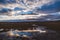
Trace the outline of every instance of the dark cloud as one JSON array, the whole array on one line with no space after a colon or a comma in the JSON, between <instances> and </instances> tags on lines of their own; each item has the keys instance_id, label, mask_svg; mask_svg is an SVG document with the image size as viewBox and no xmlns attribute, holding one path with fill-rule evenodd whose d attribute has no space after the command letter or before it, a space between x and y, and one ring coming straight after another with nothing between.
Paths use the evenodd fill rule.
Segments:
<instances>
[{"instance_id":1,"label":"dark cloud","mask_svg":"<svg viewBox=\"0 0 60 40\"><path fill-rule=\"evenodd\" d=\"M6 1L9 3L16 3L16 0L8 0L10 1Z\"/></svg>"},{"instance_id":2,"label":"dark cloud","mask_svg":"<svg viewBox=\"0 0 60 40\"><path fill-rule=\"evenodd\" d=\"M6 13L6 14L11 11L13 11L11 9L3 8L0 10L0 14L2 14Z\"/></svg>"},{"instance_id":3,"label":"dark cloud","mask_svg":"<svg viewBox=\"0 0 60 40\"><path fill-rule=\"evenodd\" d=\"M0 0L0 4L6 4L6 1L4 0Z\"/></svg>"},{"instance_id":4,"label":"dark cloud","mask_svg":"<svg viewBox=\"0 0 60 40\"><path fill-rule=\"evenodd\" d=\"M14 10L14 11L25 10L24 8L15 7Z\"/></svg>"},{"instance_id":5,"label":"dark cloud","mask_svg":"<svg viewBox=\"0 0 60 40\"><path fill-rule=\"evenodd\" d=\"M0 0L0 4L4 4L11 3L16 3L16 0Z\"/></svg>"},{"instance_id":6,"label":"dark cloud","mask_svg":"<svg viewBox=\"0 0 60 40\"><path fill-rule=\"evenodd\" d=\"M42 12L50 13L59 12L60 10L60 1L56 1L55 3L47 5L48 4L43 5L40 9L40 7L37 8L37 11Z\"/></svg>"}]
</instances>

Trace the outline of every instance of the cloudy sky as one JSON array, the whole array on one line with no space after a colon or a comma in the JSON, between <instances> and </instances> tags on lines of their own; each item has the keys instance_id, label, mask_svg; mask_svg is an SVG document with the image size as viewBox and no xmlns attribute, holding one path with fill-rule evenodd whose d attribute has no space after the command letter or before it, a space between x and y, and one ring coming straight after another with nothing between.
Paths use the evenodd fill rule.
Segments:
<instances>
[{"instance_id":1,"label":"cloudy sky","mask_svg":"<svg viewBox=\"0 0 60 40\"><path fill-rule=\"evenodd\" d=\"M31 21L53 21L60 20L60 0L0 0L0 22L18 22Z\"/></svg>"}]
</instances>

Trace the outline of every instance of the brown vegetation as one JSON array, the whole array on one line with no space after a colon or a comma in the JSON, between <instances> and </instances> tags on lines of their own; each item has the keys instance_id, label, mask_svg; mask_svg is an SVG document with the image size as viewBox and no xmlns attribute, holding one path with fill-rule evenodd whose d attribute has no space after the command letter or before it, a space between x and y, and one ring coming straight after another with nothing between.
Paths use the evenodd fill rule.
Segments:
<instances>
[{"instance_id":1,"label":"brown vegetation","mask_svg":"<svg viewBox=\"0 0 60 40\"><path fill-rule=\"evenodd\" d=\"M53 21L55 22L52 21L50 22L0 22L0 28L8 29L12 28L19 29L20 28L25 29L33 27L32 24L36 24L40 26L45 26L51 29L56 30L60 30L60 21Z\"/></svg>"}]
</instances>

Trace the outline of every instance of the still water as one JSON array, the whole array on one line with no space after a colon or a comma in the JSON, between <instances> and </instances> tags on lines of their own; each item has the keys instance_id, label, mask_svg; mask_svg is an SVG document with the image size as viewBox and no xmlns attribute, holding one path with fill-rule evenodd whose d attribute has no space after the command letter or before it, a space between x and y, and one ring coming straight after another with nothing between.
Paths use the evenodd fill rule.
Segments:
<instances>
[{"instance_id":1,"label":"still water","mask_svg":"<svg viewBox=\"0 0 60 40\"><path fill-rule=\"evenodd\" d=\"M57 31L51 30L45 27L41 26L42 27L37 27L32 29L24 30L12 29L7 30L9 31L1 31L5 29L0 29L0 40L60 40L60 35Z\"/></svg>"}]
</instances>

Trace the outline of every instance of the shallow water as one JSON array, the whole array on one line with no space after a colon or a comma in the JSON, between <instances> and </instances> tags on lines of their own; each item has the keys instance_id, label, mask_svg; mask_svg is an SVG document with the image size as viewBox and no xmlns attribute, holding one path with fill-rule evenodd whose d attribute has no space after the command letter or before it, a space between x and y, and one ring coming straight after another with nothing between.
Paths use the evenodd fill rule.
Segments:
<instances>
[{"instance_id":1,"label":"shallow water","mask_svg":"<svg viewBox=\"0 0 60 40\"><path fill-rule=\"evenodd\" d=\"M60 40L60 35L57 31L51 30L47 28L43 27L36 27L38 28L33 28L33 30L39 30L41 31L36 31L32 32L27 30L22 31L24 30L20 30L16 29L18 30L11 29L10 31L4 32L0 32L0 40ZM10 32L10 36L9 34ZM26 31L27 31L27 32L26 33Z\"/></svg>"}]
</instances>

